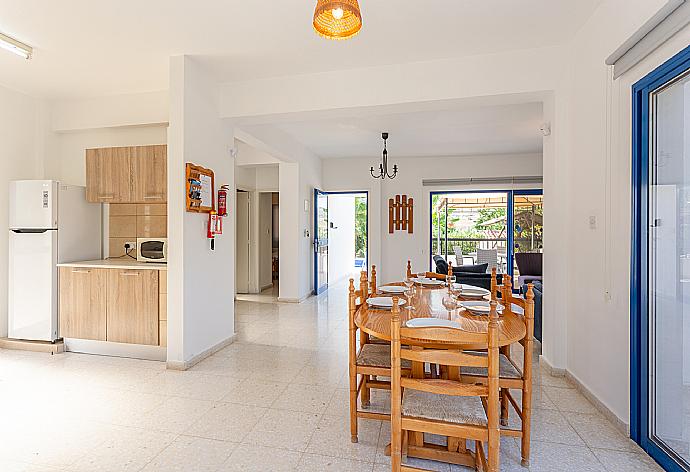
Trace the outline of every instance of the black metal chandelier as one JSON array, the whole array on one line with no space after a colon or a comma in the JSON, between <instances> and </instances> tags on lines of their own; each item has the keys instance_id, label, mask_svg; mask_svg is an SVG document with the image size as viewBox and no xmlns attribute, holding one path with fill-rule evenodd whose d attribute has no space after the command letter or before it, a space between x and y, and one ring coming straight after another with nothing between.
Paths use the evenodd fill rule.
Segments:
<instances>
[{"instance_id":1,"label":"black metal chandelier","mask_svg":"<svg viewBox=\"0 0 690 472\"><path fill-rule=\"evenodd\" d=\"M374 169L373 165L370 169L371 176L377 179L379 178L383 180L386 178L393 179L397 176L398 170L397 164L393 166L393 171L392 176L388 171L388 157L387 146L386 146L389 133L383 131L382 136L384 142L384 146L383 153L382 162L379 166L379 170L378 174L374 174Z\"/></svg>"}]
</instances>

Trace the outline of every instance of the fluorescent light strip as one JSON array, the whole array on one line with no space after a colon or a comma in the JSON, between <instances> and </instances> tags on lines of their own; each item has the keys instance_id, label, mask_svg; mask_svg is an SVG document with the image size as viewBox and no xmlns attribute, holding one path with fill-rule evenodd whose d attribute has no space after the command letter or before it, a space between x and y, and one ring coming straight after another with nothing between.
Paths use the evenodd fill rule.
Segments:
<instances>
[{"instance_id":1,"label":"fluorescent light strip","mask_svg":"<svg viewBox=\"0 0 690 472\"><path fill-rule=\"evenodd\" d=\"M33 52L33 48L10 37L0 33L0 48L4 49L27 59L31 58Z\"/></svg>"}]
</instances>

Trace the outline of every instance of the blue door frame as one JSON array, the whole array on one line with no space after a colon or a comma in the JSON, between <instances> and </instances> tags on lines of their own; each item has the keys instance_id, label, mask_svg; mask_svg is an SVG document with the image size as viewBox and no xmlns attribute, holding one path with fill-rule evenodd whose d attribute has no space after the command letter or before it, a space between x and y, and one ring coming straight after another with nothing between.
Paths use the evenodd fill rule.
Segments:
<instances>
[{"instance_id":1,"label":"blue door frame","mask_svg":"<svg viewBox=\"0 0 690 472\"><path fill-rule=\"evenodd\" d=\"M313 237L314 253L314 293L317 295L325 291L328 286L328 281L321 285L319 283L319 247L321 243L319 235L319 208L318 201L320 196L327 196L327 193L318 189L314 189L313 213L314 221L313 231L314 233ZM326 244L328 244L326 239Z\"/></svg>"},{"instance_id":2,"label":"blue door frame","mask_svg":"<svg viewBox=\"0 0 690 472\"><path fill-rule=\"evenodd\" d=\"M430 250L430 254L433 254L433 196L438 195L467 194L468 193L476 194L487 193L505 193L507 196L507 214L506 225L507 229L506 244L510 249L507 253L507 262L508 273L513 279L514 271L514 197L526 195L543 195L543 189L527 189L523 190L478 190L446 191L430 192L429 208ZM433 273L436 269L430 261L430 269Z\"/></svg>"},{"instance_id":3,"label":"blue door frame","mask_svg":"<svg viewBox=\"0 0 690 472\"><path fill-rule=\"evenodd\" d=\"M320 286L318 284L318 239L318 197L323 196L345 194L362 194L366 196L367 208L366 231L367 236L365 261L366 265L365 270L368 270L369 260L369 252L368 248L369 238L369 227L368 223L369 215L369 191L342 191L326 192L318 189L314 189L314 201L313 206L314 216L314 224L313 228L314 234L313 242L314 248L314 294L318 295L328 289L328 282Z\"/></svg>"},{"instance_id":4,"label":"blue door frame","mask_svg":"<svg viewBox=\"0 0 690 472\"><path fill-rule=\"evenodd\" d=\"M632 203L631 288L630 339L631 350L630 369L631 394L630 398L631 438L635 441L667 471L685 471L673 458L674 453L650 437L649 410L649 321L648 274L649 212L648 203L649 199L650 131L650 96L652 92L690 69L690 45L688 47L633 85L632 122Z\"/></svg>"}]
</instances>

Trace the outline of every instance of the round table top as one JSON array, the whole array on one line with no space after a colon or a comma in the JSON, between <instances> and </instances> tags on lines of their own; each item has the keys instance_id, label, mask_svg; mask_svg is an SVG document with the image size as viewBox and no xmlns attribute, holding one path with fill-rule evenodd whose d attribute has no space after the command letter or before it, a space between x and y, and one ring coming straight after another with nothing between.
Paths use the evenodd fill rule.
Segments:
<instances>
[{"instance_id":1,"label":"round table top","mask_svg":"<svg viewBox=\"0 0 690 472\"><path fill-rule=\"evenodd\" d=\"M462 325L460 329L475 333L486 333L488 329L488 317L474 315L463 309L455 310L451 315L442 303L443 297L448 294L446 288L431 288L416 286L413 304L415 309L411 311L402 306L400 312L401 323L405 323L408 319L417 318L436 318L455 321ZM391 310L374 310L365 303L356 311L354 323L363 331L368 334L384 340L391 341ZM522 317L514 313L506 313L499 316L499 346L506 346L519 341L526 336L526 327ZM423 345L429 347L427 343L421 341L416 343L414 339L405 339L403 344L414 345ZM463 346L457 348L469 349L474 346ZM437 347L449 348L448 344ZM402 285L401 283L387 284L388 285Z\"/></svg>"}]
</instances>

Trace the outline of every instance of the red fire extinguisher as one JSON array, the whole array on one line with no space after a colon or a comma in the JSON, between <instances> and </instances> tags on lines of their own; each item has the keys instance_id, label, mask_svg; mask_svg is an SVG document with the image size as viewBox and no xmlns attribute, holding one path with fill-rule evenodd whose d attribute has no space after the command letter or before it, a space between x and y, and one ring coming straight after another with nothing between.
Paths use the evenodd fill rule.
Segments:
<instances>
[{"instance_id":1,"label":"red fire extinguisher","mask_svg":"<svg viewBox=\"0 0 690 472\"><path fill-rule=\"evenodd\" d=\"M218 215L222 217L227 216L227 197L229 189L229 185L222 185L218 191Z\"/></svg>"}]
</instances>

